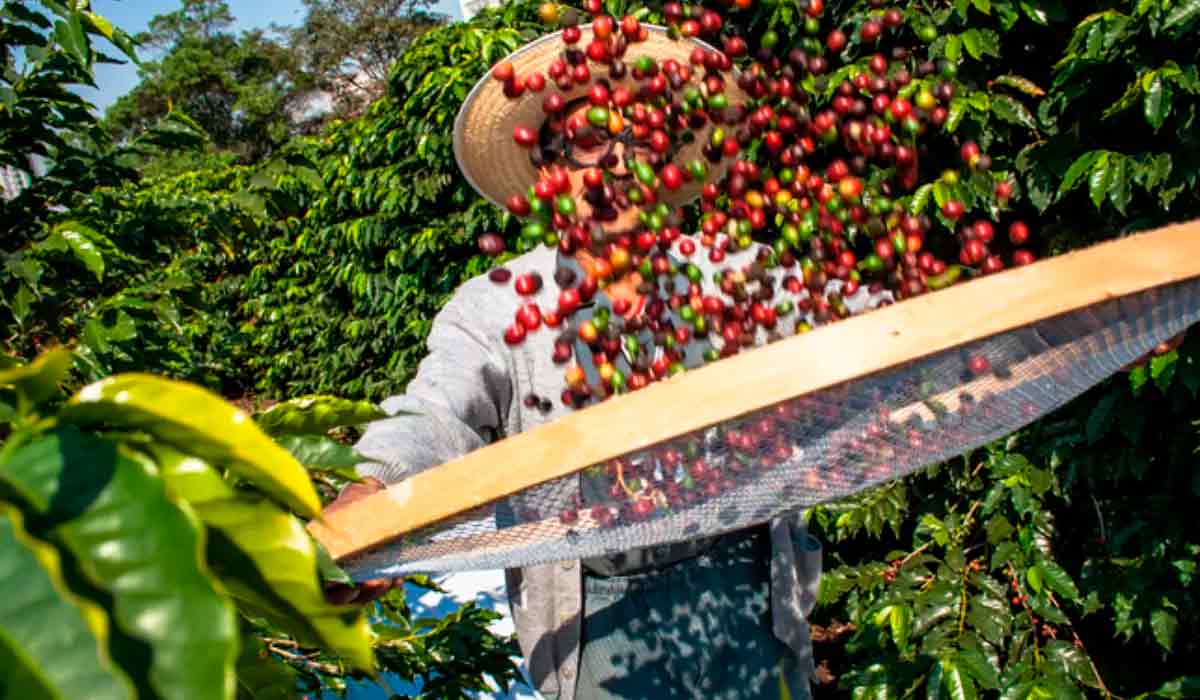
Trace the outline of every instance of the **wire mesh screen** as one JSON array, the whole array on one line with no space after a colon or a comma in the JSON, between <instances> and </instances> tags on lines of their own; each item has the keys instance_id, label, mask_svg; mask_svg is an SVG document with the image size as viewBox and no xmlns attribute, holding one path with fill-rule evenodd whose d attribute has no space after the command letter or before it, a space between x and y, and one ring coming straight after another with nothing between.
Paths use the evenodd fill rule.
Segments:
<instances>
[{"instance_id":1,"label":"wire mesh screen","mask_svg":"<svg viewBox=\"0 0 1200 700\"><path fill-rule=\"evenodd\" d=\"M946 459L1006 435L1066 403L1200 319L1200 280L1190 280L1097 304L794 399L516 493L342 562L357 579L415 572L503 568L604 555L735 531L799 509L838 499Z\"/></svg>"}]
</instances>

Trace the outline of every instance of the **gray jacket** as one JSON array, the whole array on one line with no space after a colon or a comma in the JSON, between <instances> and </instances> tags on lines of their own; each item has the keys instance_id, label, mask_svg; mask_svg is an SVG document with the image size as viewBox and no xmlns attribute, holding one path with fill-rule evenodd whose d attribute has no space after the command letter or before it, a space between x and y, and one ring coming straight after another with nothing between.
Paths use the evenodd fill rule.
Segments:
<instances>
[{"instance_id":1,"label":"gray jacket","mask_svg":"<svg viewBox=\"0 0 1200 700\"><path fill-rule=\"evenodd\" d=\"M509 285L499 286L483 275L464 284L436 317L428 341L429 352L404 394L386 399L381 406L392 416L369 425L357 447L361 453L378 463L362 465L358 471L391 484L415 472L437 465L498 439L552 420L570 411L559 402L564 367L552 362L553 343L558 334L544 328L529 334L524 343L511 347L503 341L504 328L511 323L519 301ZM505 571L508 595L518 637L533 681L542 695L573 700L582 626L583 594L581 562L574 560ZM798 514L769 522L772 544L771 591L774 634L797 654L800 668L813 674L811 639L806 617L815 603L821 568L821 546L805 530ZM557 266L575 264L544 246L507 263L514 275L537 270L546 282L534 299L543 310L556 308L558 289L552 279ZM554 408L546 413L525 406L523 400L530 393L553 400ZM730 255L720 267L747 265L752 259L750 252ZM709 281L717 268L698 253L692 257ZM855 311L876 302L863 291L847 304ZM402 410L416 415L395 415Z\"/></svg>"}]
</instances>

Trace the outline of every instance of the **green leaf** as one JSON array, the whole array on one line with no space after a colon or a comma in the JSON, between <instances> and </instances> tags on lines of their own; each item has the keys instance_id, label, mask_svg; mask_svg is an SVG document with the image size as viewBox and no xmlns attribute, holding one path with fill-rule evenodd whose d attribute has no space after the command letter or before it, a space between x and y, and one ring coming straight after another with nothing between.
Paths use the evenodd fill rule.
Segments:
<instances>
[{"instance_id":1,"label":"green leaf","mask_svg":"<svg viewBox=\"0 0 1200 700\"><path fill-rule=\"evenodd\" d=\"M251 603L269 602L272 618L290 632L343 657L355 667L369 671L374 667L371 631L360 609L333 607L326 602L318 576L317 551L300 520L269 502L237 491L207 462L161 446L152 446L150 450L158 462L169 493L188 502L205 525L213 531L214 543L218 533L228 545L238 550L239 557L209 557L222 579L236 578L241 585L230 589L235 597L246 588L258 591L258 596ZM244 560L244 566L233 565L236 560Z\"/></svg>"},{"instance_id":2,"label":"green leaf","mask_svg":"<svg viewBox=\"0 0 1200 700\"><path fill-rule=\"evenodd\" d=\"M1178 358L1178 350L1172 350L1164 354L1155 356L1150 359L1149 368L1151 378L1162 393L1166 394L1170 387L1174 376Z\"/></svg>"},{"instance_id":3,"label":"green leaf","mask_svg":"<svg viewBox=\"0 0 1200 700\"><path fill-rule=\"evenodd\" d=\"M1132 198L1132 192L1128 167L1129 159L1123 156L1118 157L1114 154L1109 181L1109 199L1119 213L1124 214Z\"/></svg>"},{"instance_id":4,"label":"green leaf","mask_svg":"<svg viewBox=\"0 0 1200 700\"><path fill-rule=\"evenodd\" d=\"M38 404L54 396L59 390L59 385L67 376L72 366L73 355L69 350L58 348L42 354L30 364L14 367L0 371L0 386L11 386L31 403Z\"/></svg>"},{"instance_id":5,"label":"green leaf","mask_svg":"<svg viewBox=\"0 0 1200 700\"><path fill-rule=\"evenodd\" d=\"M1181 28L1188 23L1197 19L1200 15L1200 0L1180 0L1174 4L1174 8L1167 16L1163 24L1163 29L1170 29Z\"/></svg>"},{"instance_id":6,"label":"green leaf","mask_svg":"<svg viewBox=\"0 0 1200 700\"><path fill-rule=\"evenodd\" d=\"M297 693L298 675L292 667L270 656L262 640L253 636L245 636L242 641L240 654L237 663L237 685L238 697L247 700L295 700Z\"/></svg>"},{"instance_id":7,"label":"green leaf","mask_svg":"<svg viewBox=\"0 0 1200 700\"><path fill-rule=\"evenodd\" d=\"M371 461L351 447L324 436L316 435L284 435L276 438L278 443L295 457L297 461L311 471L329 472L350 480L359 479L355 466Z\"/></svg>"},{"instance_id":8,"label":"green leaf","mask_svg":"<svg viewBox=\"0 0 1200 700\"><path fill-rule=\"evenodd\" d=\"M1028 584L1033 591L1041 594L1043 577L1042 570L1036 564L1028 568L1026 575L1026 579Z\"/></svg>"},{"instance_id":9,"label":"green leaf","mask_svg":"<svg viewBox=\"0 0 1200 700\"><path fill-rule=\"evenodd\" d=\"M961 52L963 40L959 35L952 35L947 38L944 49L944 55L946 59L952 63L957 63L961 57Z\"/></svg>"},{"instance_id":10,"label":"green leaf","mask_svg":"<svg viewBox=\"0 0 1200 700\"><path fill-rule=\"evenodd\" d=\"M967 618L967 622L977 631L982 638L995 645L1001 644L1009 632L1009 628L1011 621L1011 615L1004 602L989 596L975 596L970 600Z\"/></svg>"},{"instance_id":11,"label":"green leaf","mask_svg":"<svg viewBox=\"0 0 1200 700\"><path fill-rule=\"evenodd\" d=\"M73 221L57 224L51 234L51 239L47 241L47 245L53 249L56 245L56 241L61 241L88 270L93 273L99 282L103 279L105 268L105 262L104 257L97 246L97 241L108 242L105 238L91 228Z\"/></svg>"},{"instance_id":12,"label":"green leaf","mask_svg":"<svg viewBox=\"0 0 1200 700\"><path fill-rule=\"evenodd\" d=\"M1099 209L1102 203L1109 195L1109 191L1112 181L1113 171L1110 167L1112 153L1103 152L1092 167L1089 179L1089 195L1095 207Z\"/></svg>"},{"instance_id":13,"label":"green leaf","mask_svg":"<svg viewBox=\"0 0 1200 700\"><path fill-rule=\"evenodd\" d=\"M223 466L306 517L316 517L320 511L320 501L306 471L294 458L262 432L246 414L214 394L198 386L145 374L131 373L108 378L83 388L68 403L60 415L64 422L80 425L102 425L143 430L170 444Z\"/></svg>"},{"instance_id":14,"label":"green leaf","mask_svg":"<svg viewBox=\"0 0 1200 700\"><path fill-rule=\"evenodd\" d=\"M1068 573L1055 562L1049 559L1042 559L1038 564L1047 587L1066 599L1075 602L1079 601L1081 596L1074 582Z\"/></svg>"},{"instance_id":15,"label":"green leaf","mask_svg":"<svg viewBox=\"0 0 1200 700\"><path fill-rule=\"evenodd\" d=\"M87 435L67 426L19 448L0 467L0 477L38 516L29 520L31 535L50 540L70 553L72 561L88 584L110 596L115 632L112 654L140 685L145 684L158 696L169 699L225 699L232 695L237 638L234 610L204 568L204 530L190 510L169 500L153 463L110 442Z\"/></svg>"},{"instance_id":16,"label":"green leaf","mask_svg":"<svg viewBox=\"0 0 1200 700\"><path fill-rule=\"evenodd\" d=\"M1046 94L1045 90L1029 79L1018 75L1008 74L996 78L993 82L996 84L1012 88L1032 97L1042 97Z\"/></svg>"},{"instance_id":17,"label":"green leaf","mask_svg":"<svg viewBox=\"0 0 1200 700\"><path fill-rule=\"evenodd\" d=\"M898 648L902 650L907 649L913 621L913 612L911 607L907 605L897 605L892 607L889 622L893 638Z\"/></svg>"},{"instance_id":18,"label":"green leaf","mask_svg":"<svg viewBox=\"0 0 1200 700\"><path fill-rule=\"evenodd\" d=\"M1088 444L1094 444L1106 435L1112 427L1114 419L1113 409L1119 396L1117 392L1111 391L1103 396L1094 407L1087 420L1085 432Z\"/></svg>"},{"instance_id":19,"label":"green leaf","mask_svg":"<svg viewBox=\"0 0 1200 700\"><path fill-rule=\"evenodd\" d=\"M60 20L55 22L55 40L82 66L91 67L90 46L78 15L74 15L68 20Z\"/></svg>"},{"instance_id":20,"label":"green leaf","mask_svg":"<svg viewBox=\"0 0 1200 700\"><path fill-rule=\"evenodd\" d=\"M1172 89L1170 83L1163 78L1161 72L1155 71L1152 75L1149 84L1146 88L1144 99L1144 113L1147 121L1155 131L1158 131L1172 110Z\"/></svg>"},{"instance_id":21,"label":"green leaf","mask_svg":"<svg viewBox=\"0 0 1200 700\"><path fill-rule=\"evenodd\" d=\"M1134 396L1138 395L1149 379L1149 370L1144 366L1138 366L1129 371L1129 381L1131 392Z\"/></svg>"},{"instance_id":22,"label":"green leaf","mask_svg":"<svg viewBox=\"0 0 1200 700\"><path fill-rule=\"evenodd\" d=\"M959 668L956 664L949 660L944 659L939 662L941 668L942 686L950 700L973 700L978 696L973 680Z\"/></svg>"},{"instance_id":23,"label":"green leaf","mask_svg":"<svg viewBox=\"0 0 1200 700\"><path fill-rule=\"evenodd\" d=\"M1000 670L994 661L989 659L977 646L957 651L954 658L955 664L960 668L965 671L981 685L990 690L994 690L999 687L1000 679Z\"/></svg>"},{"instance_id":24,"label":"green leaf","mask_svg":"<svg viewBox=\"0 0 1200 700\"><path fill-rule=\"evenodd\" d=\"M925 210L928 204L931 195L933 191L933 183L926 183L920 187L913 193L909 208L909 213L915 215L919 214Z\"/></svg>"},{"instance_id":25,"label":"green leaf","mask_svg":"<svg viewBox=\"0 0 1200 700\"><path fill-rule=\"evenodd\" d=\"M966 109L968 104L966 100L960 98L956 98L951 101L945 126L946 130L952 133L957 130L966 113Z\"/></svg>"},{"instance_id":26,"label":"green leaf","mask_svg":"<svg viewBox=\"0 0 1200 700\"><path fill-rule=\"evenodd\" d=\"M295 399L277 404L255 417L260 427L270 435L298 434L311 434L322 435L330 430L339 427L360 425L389 416L371 402L349 400L327 396L312 396Z\"/></svg>"},{"instance_id":27,"label":"green leaf","mask_svg":"<svg viewBox=\"0 0 1200 700\"><path fill-rule=\"evenodd\" d=\"M991 0L972 0L972 4L981 12L984 14L990 14L991 10Z\"/></svg>"},{"instance_id":28,"label":"green leaf","mask_svg":"<svg viewBox=\"0 0 1200 700\"><path fill-rule=\"evenodd\" d=\"M1055 640L1046 644L1043 650L1046 663L1067 677L1091 687L1098 688L1099 684L1086 654L1080 649L1068 642L1060 640Z\"/></svg>"},{"instance_id":29,"label":"green leaf","mask_svg":"<svg viewBox=\"0 0 1200 700\"><path fill-rule=\"evenodd\" d=\"M5 698L74 699L116 700L135 697L132 683L114 665L107 653L108 620L101 608L70 593L62 578L60 558L53 547L35 540L25 532L19 511L0 504L0 588L6 592L0 599L0 687Z\"/></svg>"},{"instance_id":30,"label":"green leaf","mask_svg":"<svg viewBox=\"0 0 1200 700\"><path fill-rule=\"evenodd\" d=\"M1048 25L1047 13L1043 7L1044 3L1035 2L1035 0L1020 0L1020 5L1023 12L1033 21L1044 26Z\"/></svg>"},{"instance_id":31,"label":"green leaf","mask_svg":"<svg viewBox=\"0 0 1200 700\"><path fill-rule=\"evenodd\" d=\"M1166 652L1171 651L1178 626L1178 621L1175 614L1164 608L1160 608L1153 611L1150 616L1151 628L1155 639Z\"/></svg>"},{"instance_id":32,"label":"green leaf","mask_svg":"<svg viewBox=\"0 0 1200 700\"><path fill-rule=\"evenodd\" d=\"M1074 189L1091 170L1093 166L1106 152L1095 150L1088 152L1077 158L1067 170L1058 191L1060 197Z\"/></svg>"},{"instance_id":33,"label":"green leaf","mask_svg":"<svg viewBox=\"0 0 1200 700\"><path fill-rule=\"evenodd\" d=\"M990 30L973 28L968 30L961 35L963 46L970 55L977 60L981 59L986 55L999 56L999 36Z\"/></svg>"},{"instance_id":34,"label":"green leaf","mask_svg":"<svg viewBox=\"0 0 1200 700\"><path fill-rule=\"evenodd\" d=\"M992 95L991 108L993 113L1002 120L1025 127L1031 130L1036 130L1036 123L1033 116L1023 104L1015 99L1006 95Z\"/></svg>"}]
</instances>

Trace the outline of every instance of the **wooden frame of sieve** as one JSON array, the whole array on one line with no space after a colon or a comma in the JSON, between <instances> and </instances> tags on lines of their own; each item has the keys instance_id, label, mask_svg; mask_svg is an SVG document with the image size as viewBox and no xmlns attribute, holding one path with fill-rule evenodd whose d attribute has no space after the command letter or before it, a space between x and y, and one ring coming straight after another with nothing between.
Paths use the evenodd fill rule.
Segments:
<instances>
[{"instance_id":1,"label":"wooden frame of sieve","mask_svg":"<svg viewBox=\"0 0 1200 700\"><path fill-rule=\"evenodd\" d=\"M747 351L589 407L479 449L327 513L308 524L309 530L337 561L371 550L412 532L550 480L826 388L1097 303L1200 276L1200 219L1117 239L917 297ZM663 411L663 406L688 406L687 412Z\"/></svg>"}]
</instances>

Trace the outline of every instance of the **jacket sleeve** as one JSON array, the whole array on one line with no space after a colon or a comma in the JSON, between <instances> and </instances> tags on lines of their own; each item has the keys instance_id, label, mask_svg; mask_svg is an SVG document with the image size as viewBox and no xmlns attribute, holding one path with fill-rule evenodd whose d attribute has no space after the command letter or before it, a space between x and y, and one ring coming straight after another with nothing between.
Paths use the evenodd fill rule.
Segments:
<instances>
[{"instance_id":1,"label":"jacket sleeve","mask_svg":"<svg viewBox=\"0 0 1200 700\"><path fill-rule=\"evenodd\" d=\"M388 398L380 404L389 417L370 423L355 448L371 461L358 466L358 472L390 484L478 448L497 438L502 431L512 398L512 381L501 343L483 330L485 299L477 298L482 292L468 283L451 300L435 318L428 339L429 353L420 364L416 375L403 394Z\"/></svg>"}]
</instances>

